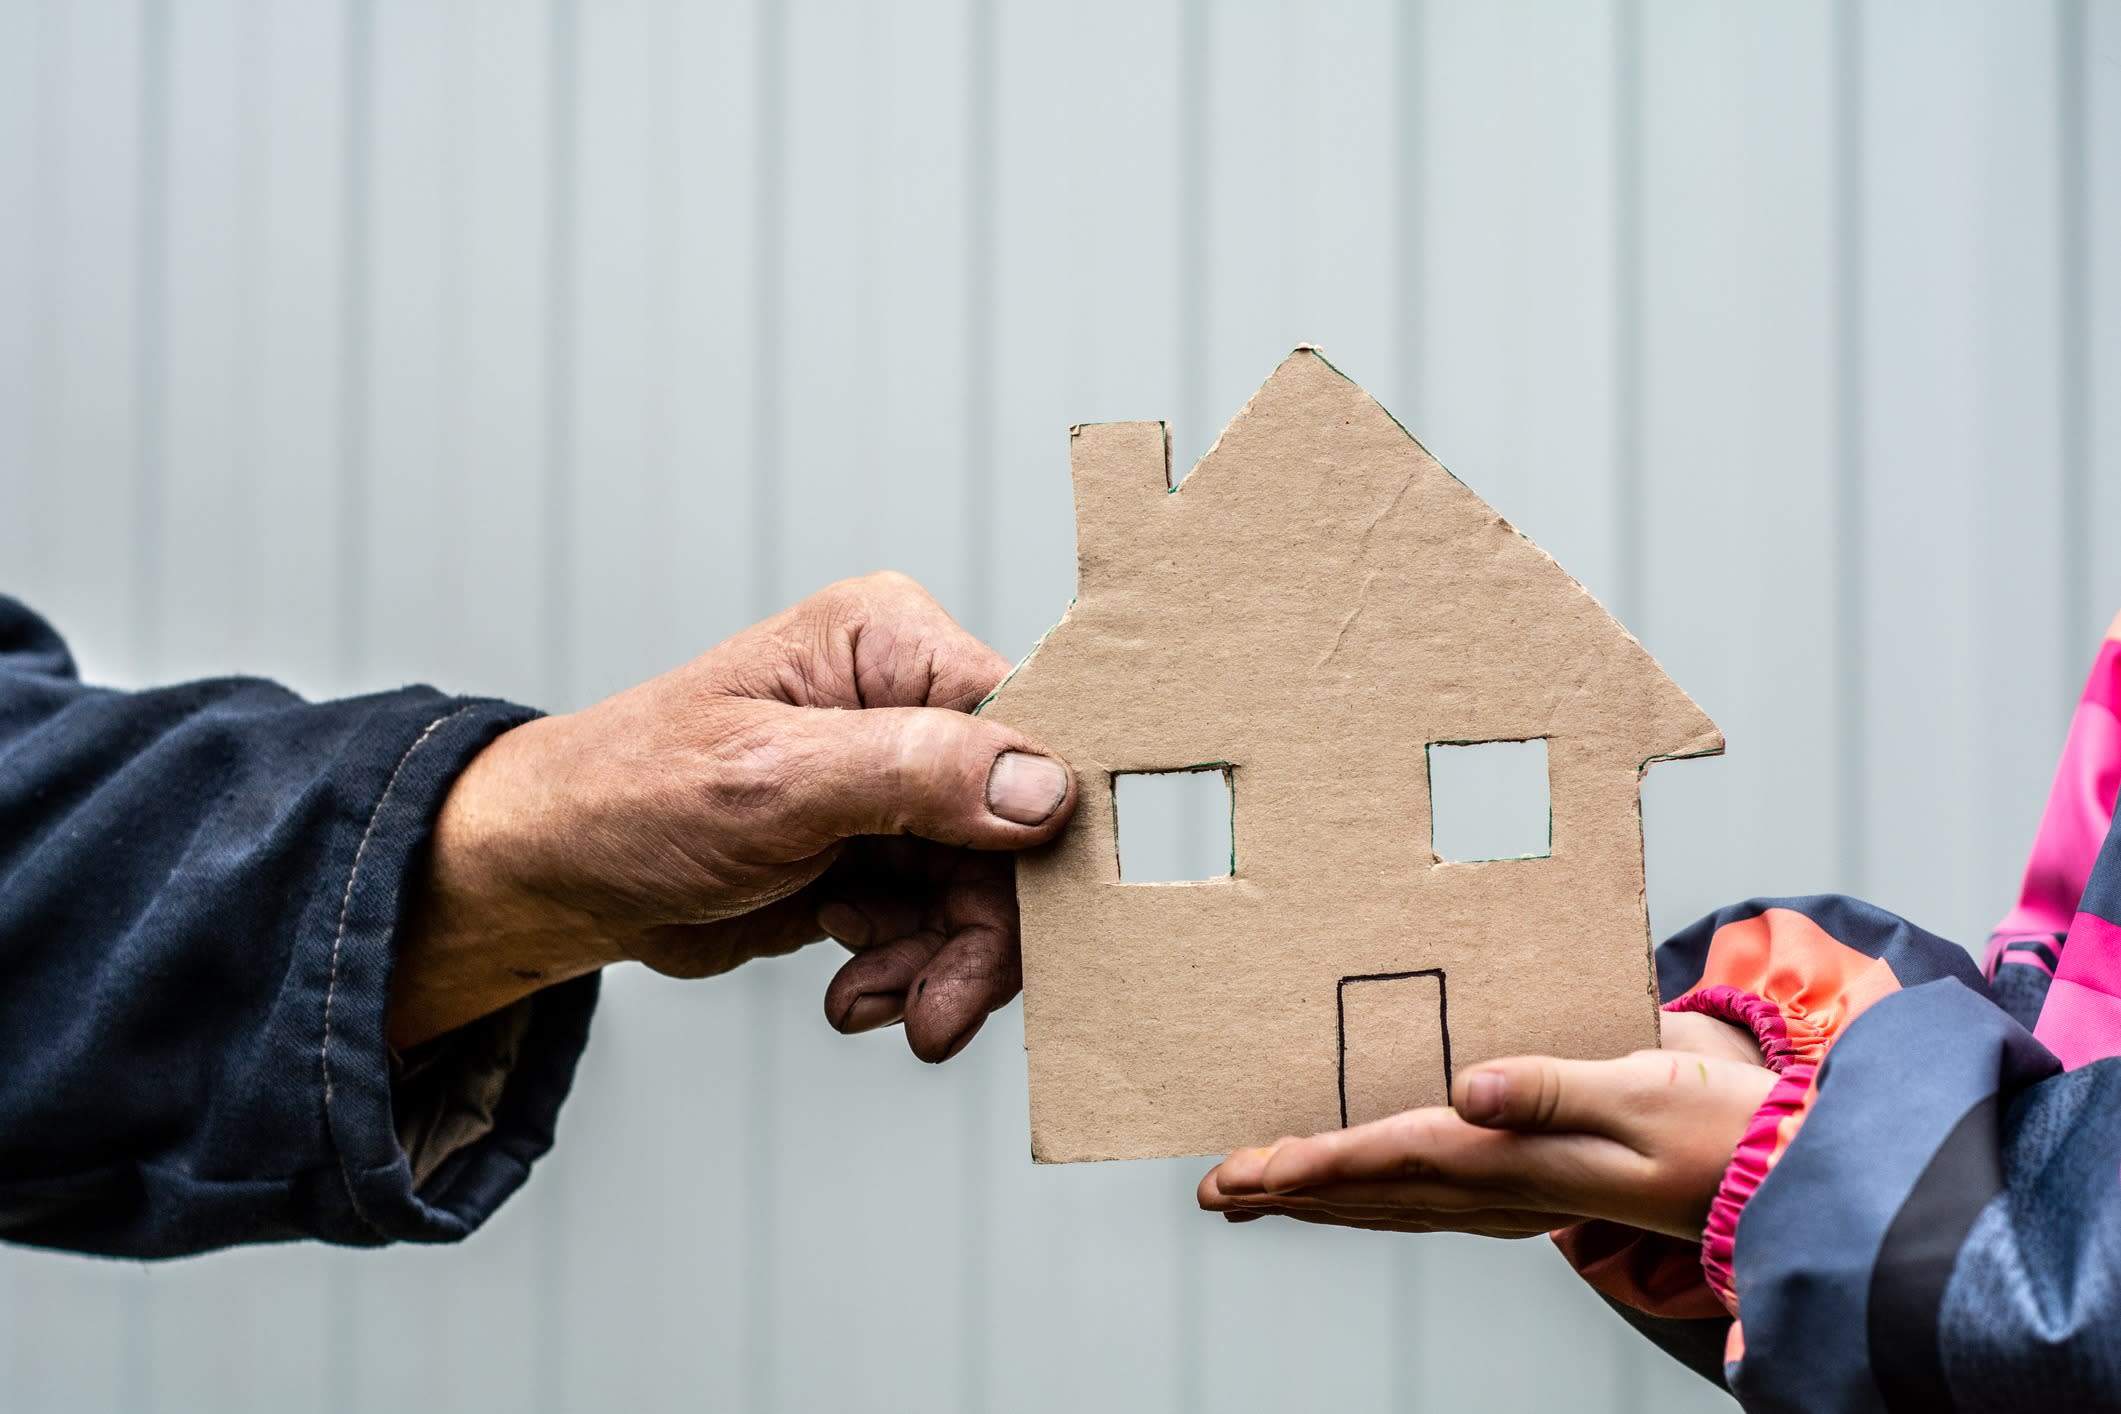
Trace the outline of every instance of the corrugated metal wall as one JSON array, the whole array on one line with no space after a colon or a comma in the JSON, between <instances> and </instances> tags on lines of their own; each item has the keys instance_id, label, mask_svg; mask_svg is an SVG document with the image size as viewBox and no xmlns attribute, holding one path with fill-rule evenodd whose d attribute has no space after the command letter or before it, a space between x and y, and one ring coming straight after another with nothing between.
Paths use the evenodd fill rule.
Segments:
<instances>
[{"instance_id":1,"label":"corrugated metal wall","mask_svg":"<svg viewBox=\"0 0 2121 1414\"><path fill-rule=\"evenodd\" d=\"M61 622L93 675L123 684L250 668L321 694L417 679L568 708L660 670L831 578L890 564L918 576L1005 653L1022 653L1067 600L1072 576L1065 428L1073 421L1169 416L1188 461L1294 342L1315 341L1624 617L1728 731L1729 757L1654 771L1645 794L1657 926L1752 892L1854 890L1969 940L2005 907L2084 661L2121 593L2121 290L2121 7L2110 3L1214 3L1204 0L925 4L360 0L0 0L0 582ZM1014 1011L947 1069L921 1068L893 1035L838 1040L818 1017L824 950L698 987L617 975L556 1155L485 1233L453 1251L244 1251L152 1269L0 1250L0 1406L19 1411L527 1409L1709 1409L1718 1397L1640 1348L1542 1247L1215 1224L1190 1212L1195 1163L1031 1169Z\"/></svg>"}]
</instances>

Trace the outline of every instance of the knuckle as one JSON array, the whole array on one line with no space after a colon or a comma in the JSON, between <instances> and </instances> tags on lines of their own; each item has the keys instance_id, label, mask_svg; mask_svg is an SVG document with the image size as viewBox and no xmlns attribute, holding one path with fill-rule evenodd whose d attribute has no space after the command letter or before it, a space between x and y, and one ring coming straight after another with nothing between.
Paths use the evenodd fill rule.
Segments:
<instances>
[{"instance_id":1,"label":"knuckle","mask_svg":"<svg viewBox=\"0 0 2121 1414\"><path fill-rule=\"evenodd\" d=\"M909 608L931 604L933 599L918 582L901 572L887 569L836 582L814 596L827 618L836 623L858 625L879 621L886 622L905 617Z\"/></svg>"},{"instance_id":2,"label":"knuckle","mask_svg":"<svg viewBox=\"0 0 2121 1414\"><path fill-rule=\"evenodd\" d=\"M745 694L766 700L796 703L809 700L813 684L820 675L819 666L825 659L814 642L801 629L786 633L776 633L762 642L757 651L740 668L736 683Z\"/></svg>"},{"instance_id":3,"label":"knuckle","mask_svg":"<svg viewBox=\"0 0 2121 1414\"><path fill-rule=\"evenodd\" d=\"M947 822L962 810L969 768L963 737L956 723L943 714L921 710L896 710L886 718L880 713L872 713L881 734L872 760L862 768L871 775L865 795L876 803L877 817L872 823L876 833L921 833L945 843L961 843Z\"/></svg>"},{"instance_id":4,"label":"knuckle","mask_svg":"<svg viewBox=\"0 0 2121 1414\"><path fill-rule=\"evenodd\" d=\"M1560 1110L1563 1098L1561 1077L1554 1067L1543 1064L1538 1067L1538 1081L1535 1093L1533 1120L1537 1126L1544 1128L1552 1124Z\"/></svg>"},{"instance_id":5,"label":"knuckle","mask_svg":"<svg viewBox=\"0 0 2121 1414\"><path fill-rule=\"evenodd\" d=\"M967 740L959 722L935 711L917 710L905 713L895 726L895 750L891 753L897 778L894 783L903 794L933 796L955 785L968 766Z\"/></svg>"},{"instance_id":6,"label":"knuckle","mask_svg":"<svg viewBox=\"0 0 2121 1414\"><path fill-rule=\"evenodd\" d=\"M791 637L808 653L829 655L832 644L845 638L870 618L877 596L865 580L848 579L835 582L812 594L792 611Z\"/></svg>"}]
</instances>

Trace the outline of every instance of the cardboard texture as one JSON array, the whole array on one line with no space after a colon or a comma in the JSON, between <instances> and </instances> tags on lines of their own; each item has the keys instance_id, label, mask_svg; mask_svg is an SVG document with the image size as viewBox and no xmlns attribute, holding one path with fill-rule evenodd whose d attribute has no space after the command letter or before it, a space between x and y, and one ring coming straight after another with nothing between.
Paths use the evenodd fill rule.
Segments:
<instances>
[{"instance_id":1,"label":"cardboard texture","mask_svg":"<svg viewBox=\"0 0 2121 1414\"><path fill-rule=\"evenodd\" d=\"M982 709L1039 737L1077 768L1082 805L1060 840L1018 860L1034 1159L1044 1162L1207 1154L1446 1101L1452 1067L1519 1052L1602 1058L1657 1044L1659 1031L1645 900L1639 785L1649 761L1721 752L1722 734L1637 642L1554 561L1445 470L1376 403L1314 350L1302 347L1283 362L1179 487L1171 486L1166 428L1155 422L1079 426L1071 431L1080 564L1074 604ZM1430 851L1429 743L1546 739L1553 833L1547 857L1444 864ZM1186 884L1120 882L1113 776L1229 763L1234 853L1231 876Z\"/></svg>"}]
</instances>

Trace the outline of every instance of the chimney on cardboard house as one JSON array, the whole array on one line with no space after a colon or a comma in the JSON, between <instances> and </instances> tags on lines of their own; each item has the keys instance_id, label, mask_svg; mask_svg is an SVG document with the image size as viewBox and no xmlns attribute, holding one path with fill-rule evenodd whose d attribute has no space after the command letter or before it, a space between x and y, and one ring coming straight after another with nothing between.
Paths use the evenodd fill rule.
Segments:
<instances>
[{"instance_id":1,"label":"chimney on cardboard house","mask_svg":"<svg viewBox=\"0 0 2121 1414\"><path fill-rule=\"evenodd\" d=\"M1160 538L1157 523L1148 518L1163 509L1171 488L1168 426L1160 421L1079 424L1071 429L1071 465L1077 509L1079 591L1147 568L1140 561L1154 555Z\"/></svg>"}]
</instances>

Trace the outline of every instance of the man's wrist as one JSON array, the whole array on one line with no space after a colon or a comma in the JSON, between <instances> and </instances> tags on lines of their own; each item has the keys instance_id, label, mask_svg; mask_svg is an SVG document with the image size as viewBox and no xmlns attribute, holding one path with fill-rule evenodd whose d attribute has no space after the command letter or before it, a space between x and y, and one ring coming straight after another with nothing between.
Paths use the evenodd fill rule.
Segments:
<instances>
[{"instance_id":1,"label":"man's wrist","mask_svg":"<svg viewBox=\"0 0 2121 1414\"><path fill-rule=\"evenodd\" d=\"M553 896L548 887L550 873L538 862L555 847L556 813L551 807L552 777L539 767L563 728L561 719L545 718L523 724L494 739L460 774L440 808L426 857L407 898L396 939L388 1040L402 1050L493 1013L544 987L592 972L626 956L592 915Z\"/></svg>"}]
</instances>

